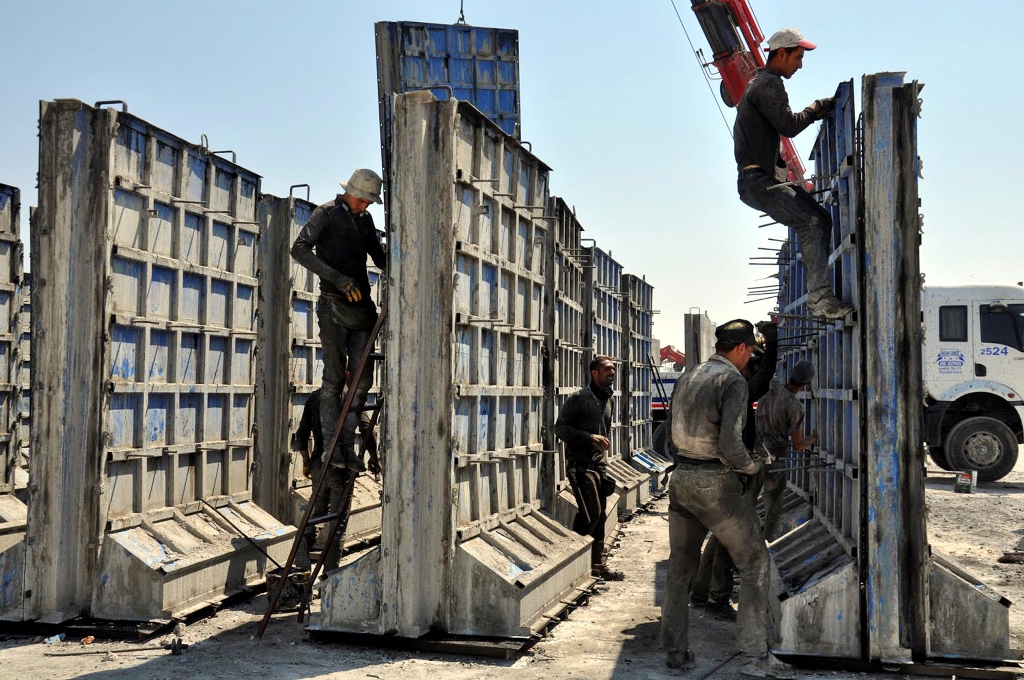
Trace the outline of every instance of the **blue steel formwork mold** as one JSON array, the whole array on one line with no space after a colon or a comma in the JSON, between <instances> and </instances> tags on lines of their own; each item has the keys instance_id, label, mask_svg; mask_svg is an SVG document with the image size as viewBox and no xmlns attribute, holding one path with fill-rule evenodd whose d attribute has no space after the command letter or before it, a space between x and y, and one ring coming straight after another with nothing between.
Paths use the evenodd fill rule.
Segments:
<instances>
[{"instance_id":1,"label":"blue steel formwork mold","mask_svg":"<svg viewBox=\"0 0 1024 680\"><path fill-rule=\"evenodd\" d=\"M251 501L257 295L258 176L123 111L93 108L71 99L40 103L40 205L34 216L32 238L33 383L33 425L29 508L26 618L60 622L83 614L118 620L167 619L193 611L261 579L267 559L242 537L243 533L282 560L293 532Z\"/></svg>"},{"instance_id":2,"label":"blue steel formwork mold","mask_svg":"<svg viewBox=\"0 0 1024 680\"><path fill-rule=\"evenodd\" d=\"M589 576L589 541L555 522L543 509L542 484L544 390L542 349L551 329L544 309L548 262L548 167L470 105L421 92L395 96L392 124L394 184L388 198L393 219L403 227L389 232L389 317L395 321L386 332L384 394L388 404L381 436L386 461L381 545L350 558L323 584L320 629L417 637L432 629L464 634L526 636L545 620L544 614Z\"/></svg>"},{"instance_id":3,"label":"blue steel formwork mold","mask_svg":"<svg viewBox=\"0 0 1024 680\"><path fill-rule=\"evenodd\" d=\"M386 191L390 191L392 95L429 89L437 99L444 100L450 95L474 106L509 135L518 139L520 126L519 47L517 30L470 26L463 24L448 25L416 22L379 22L375 25L382 162ZM385 203L386 216L390 219L390 209Z\"/></svg>"},{"instance_id":4,"label":"blue steel formwork mold","mask_svg":"<svg viewBox=\"0 0 1024 680\"><path fill-rule=\"evenodd\" d=\"M596 356L602 355L611 357L615 363L617 375L614 387L611 430L607 435L611 445L608 455L608 475L615 480L619 497L618 512L626 514L632 513L638 505L646 501L650 491L649 476L634 469L627 461L629 454L629 426L624 417L629 415L628 378L631 370L629 360L629 308L625 301L629 293L623 291L623 265L595 244L585 249L588 265L585 281L585 316L592 328L592 340L585 357L587 365Z\"/></svg>"},{"instance_id":5,"label":"blue steel formwork mold","mask_svg":"<svg viewBox=\"0 0 1024 680\"><path fill-rule=\"evenodd\" d=\"M825 322L805 316L804 274L793 230L780 254L780 310L782 314L780 380L801 358L815 362L818 372L807 405L807 429L818 429L820 449L790 464L789 486L808 502L811 519L770 545L781 582L778 652L894 662L922 662L935 657L1001 659L1008 655L1008 603L944 558L929 558L923 514L914 510L924 505L920 393L920 296L916 126L919 84L904 85L902 74L879 74L863 78L864 114L859 126L854 109L853 82L839 84L833 113L821 126L812 157L816 165L815 194L834 219L829 265L836 294L856 307L858 317L842 322Z\"/></svg>"},{"instance_id":6,"label":"blue steel formwork mold","mask_svg":"<svg viewBox=\"0 0 1024 680\"><path fill-rule=\"evenodd\" d=\"M552 323L547 343L550 366L550 384L546 386L552 407L546 419L546 447L554 453L544 478L551 477L553 498L546 494L555 517L566 527L572 527L579 507L567 480L564 444L553 435L553 425L567 399L589 383L590 374L588 369L593 327L587 315L587 302L592 296L590 259L581 245L583 226L565 199L554 197L549 200L548 211L552 225L549 238L549 269L547 278L546 307ZM605 534L609 541L617 530L620 493L613 493L607 500Z\"/></svg>"},{"instance_id":7,"label":"blue steel formwork mold","mask_svg":"<svg viewBox=\"0 0 1024 680\"><path fill-rule=\"evenodd\" d=\"M21 440L21 413L23 338L21 327L23 321L20 280L22 273L20 222L20 190L0 183L0 576L0 620L18 621L23 618L25 583L25 535L28 509L16 493L25 486Z\"/></svg>"},{"instance_id":8,"label":"blue steel formwork mold","mask_svg":"<svg viewBox=\"0 0 1024 680\"><path fill-rule=\"evenodd\" d=\"M306 400L322 384L323 360L316 309L318 293L318 277L290 257L291 246L316 207L308 201L295 197L281 198L264 194L260 203L261 238L259 243L261 308L258 343L259 397L256 436L259 465L256 483L257 502L283 522L298 524L308 502L312 481L302 475L302 458L292 450L292 437L298 428ZM367 473L358 477L354 486L349 520L343 541L350 545L379 536L381 515L381 489L379 481ZM368 270L373 301L380 302L380 271L371 266ZM368 404L372 403L381 383L378 365Z\"/></svg>"}]
</instances>

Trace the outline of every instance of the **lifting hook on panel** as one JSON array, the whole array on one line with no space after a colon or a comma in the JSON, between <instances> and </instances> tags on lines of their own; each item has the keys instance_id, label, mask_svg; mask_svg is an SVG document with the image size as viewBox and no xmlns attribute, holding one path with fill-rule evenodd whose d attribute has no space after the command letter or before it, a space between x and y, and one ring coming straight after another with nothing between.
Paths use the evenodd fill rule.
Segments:
<instances>
[{"instance_id":1,"label":"lifting hook on panel","mask_svg":"<svg viewBox=\"0 0 1024 680\"><path fill-rule=\"evenodd\" d=\"M464 10L464 0L460 0L460 11L458 20L456 21L456 25L468 25L465 19Z\"/></svg>"},{"instance_id":2,"label":"lifting hook on panel","mask_svg":"<svg viewBox=\"0 0 1024 680\"><path fill-rule=\"evenodd\" d=\"M102 100L102 101L98 101L94 104L94 108L101 108L107 105L120 104L123 113L128 113L128 106L125 100Z\"/></svg>"},{"instance_id":3,"label":"lifting hook on panel","mask_svg":"<svg viewBox=\"0 0 1024 680\"><path fill-rule=\"evenodd\" d=\"M310 184L297 184L289 187L289 197L293 197L293 190L297 188L302 188L302 187L306 188L306 201L309 202L310 198Z\"/></svg>"},{"instance_id":4,"label":"lifting hook on panel","mask_svg":"<svg viewBox=\"0 0 1024 680\"><path fill-rule=\"evenodd\" d=\"M236 153L232 150L221 150L219 151L210 151L209 153L213 155L226 154L231 154L231 163L237 165Z\"/></svg>"},{"instance_id":5,"label":"lifting hook on panel","mask_svg":"<svg viewBox=\"0 0 1024 680\"><path fill-rule=\"evenodd\" d=\"M208 152L209 146L208 138L206 134L201 134L201 142L200 146L202 150Z\"/></svg>"}]
</instances>

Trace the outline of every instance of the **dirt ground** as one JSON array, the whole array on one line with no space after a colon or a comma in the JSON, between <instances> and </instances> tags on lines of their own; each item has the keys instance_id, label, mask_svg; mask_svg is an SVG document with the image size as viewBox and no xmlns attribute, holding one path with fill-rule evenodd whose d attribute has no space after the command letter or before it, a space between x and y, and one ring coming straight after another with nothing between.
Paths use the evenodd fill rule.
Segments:
<instances>
[{"instance_id":1,"label":"dirt ground","mask_svg":"<svg viewBox=\"0 0 1024 680\"><path fill-rule=\"evenodd\" d=\"M636 680L676 677L665 669L659 643L660 600L668 556L666 498L621 526L621 538L610 562L627 575L626 581L602 585L598 593L518 658L507 660L394 650L311 640L290 614L278 614L261 641L253 638L266 603L265 595L221 610L216 616L191 624L184 632L184 642L191 646L179 657L162 650L139 650L142 645L100 639L86 648L76 639L48 646L29 637L10 637L0 642L0 666L2 678L99 678L121 680L200 678L259 678L263 680L296 680L300 678L434 678L445 680L505 677L545 680L571 678ZM1024 545L1024 461L1006 480L980 487L975 494L953 494L951 477L930 466L928 494L929 535L933 548L949 556L1011 600L1024 600L1024 565L998 564L997 557ZM692 613L691 620L691 647L698 655L698 666L684 676L698 679L738 677L733 624ZM798 677L810 680L900 678L899 674L882 675L832 671L800 671ZM1024 610L1011 609L1011 646L1024 647ZM47 656L87 650L101 653L79 656Z\"/></svg>"}]
</instances>

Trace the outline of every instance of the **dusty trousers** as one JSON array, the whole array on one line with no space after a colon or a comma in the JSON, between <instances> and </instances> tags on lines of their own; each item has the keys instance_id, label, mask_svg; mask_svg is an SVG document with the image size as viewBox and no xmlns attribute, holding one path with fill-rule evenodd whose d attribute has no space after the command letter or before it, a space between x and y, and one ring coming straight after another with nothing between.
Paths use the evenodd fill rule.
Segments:
<instances>
[{"instance_id":1,"label":"dusty trousers","mask_svg":"<svg viewBox=\"0 0 1024 680\"><path fill-rule=\"evenodd\" d=\"M699 566L691 590L691 601L697 604L710 603L725 604L729 602L734 586L733 570L734 566L733 560L716 536L711 535L701 555ZM753 506L762 487L763 472L747 479L745 492Z\"/></svg>"},{"instance_id":2,"label":"dusty trousers","mask_svg":"<svg viewBox=\"0 0 1024 680\"><path fill-rule=\"evenodd\" d=\"M738 191L741 201L748 206L765 213L774 220L795 230L799 238L799 243L806 274L806 291L812 292L824 289L832 290L828 270L828 257L831 249L832 219L828 212L801 186L776 186L775 180L759 167L740 171L738 182Z\"/></svg>"},{"instance_id":3,"label":"dusty trousers","mask_svg":"<svg viewBox=\"0 0 1024 680\"><path fill-rule=\"evenodd\" d=\"M714 534L732 557L740 574L741 588L737 625L738 646L743 653L761 656L767 652L767 592L769 581L770 558L750 500L744 493L743 485L737 473L725 468L696 467L682 464L674 471L670 482L669 529L670 554L664 594L661 631L663 651L671 657L685 654L688 648L689 596L700 558L701 547L708 529Z\"/></svg>"},{"instance_id":4,"label":"dusty trousers","mask_svg":"<svg viewBox=\"0 0 1024 680\"><path fill-rule=\"evenodd\" d=\"M340 512L344 512L340 518L322 525L327 536L337 533L323 563L323 573L338 568L351 507L352 497L351 493L342 508L342 502L345 491L354 472L347 469L332 466L327 469L327 476L314 503L311 519ZM308 525L304 533L307 551L313 547L316 537L316 525ZM313 469L313 478L316 479L323 467L323 463L318 463Z\"/></svg>"},{"instance_id":5,"label":"dusty trousers","mask_svg":"<svg viewBox=\"0 0 1024 680\"><path fill-rule=\"evenodd\" d=\"M581 467L567 469L567 476L577 503L578 511L574 520L573 529L578 535L590 535L593 539L591 561L593 567L603 563L604 534L606 521L606 503L607 495L604 491L601 475L598 471Z\"/></svg>"},{"instance_id":6,"label":"dusty trousers","mask_svg":"<svg viewBox=\"0 0 1024 680\"><path fill-rule=\"evenodd\" d=\"M787 485L785 469L785 462L783 458L787 451L784 447L771 449L771 453L775 459L774 463L765 473L763 486L764 490L763 497L765 513L764 520L764 530L763 534L766 540L770 541L776 539L776 533L783 510L783 495Z\"/></svg>"},{"instance_id":7,"label":"dusty trousers","mask_svg":"<svg viewBox=\"0 0 1024 680\"><path fill-rule=\"evenodd\" d=\"M343 402L347 382L353 379L363 352L367 344L375 317L374 313L348 309L332 302L322 295L317 306L317 314L323 351L323 380L320 405L322 433L325 447L329 446L334 435ZM369 363L356 386L350 409L343 424L336 449L341 455L335 455L332 461L336 464L342 464L346 454L355 457L355 435L360 412L373 381L372 363ZM330 453L325 450L324 457ZM344 325L350 322L354 325Z\"/></svg>"}]
</instances>

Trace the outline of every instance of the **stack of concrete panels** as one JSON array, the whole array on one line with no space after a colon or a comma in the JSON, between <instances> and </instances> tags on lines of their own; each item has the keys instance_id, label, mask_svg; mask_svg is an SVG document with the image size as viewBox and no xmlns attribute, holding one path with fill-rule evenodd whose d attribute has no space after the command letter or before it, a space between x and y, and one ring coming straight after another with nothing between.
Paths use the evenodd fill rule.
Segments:
<instances>
[{"instance_id":1,"label":"stack of concrete panels","mask_svg":"<svg viewBox=\"0 0 1024 680\"><path fill-rule=\"evenodd\" d=\"M664 491L663 477L671 464L665 457L653 452L653 429L652 406L654 390L653 382L656 365L654 361L653 314L653 286L642 277L626 274L622 278L623 307L625 318L622 340L624 345L623 354L627 361L628 371L624 371L622 381L625 398L621 401L622 421L628 425L623 428L623 452L634 468L650 477L650 486L640 491L640 502L645 502L650 492Z\"/></svg>"},{"instance_id":2,"label":"stack of concrete panels","mask_svg":"<svg viewBox=\"0 0 1024 680\"><path fill-rule=\"evenodd\" d=\"M0 183L0 575L0 619L17 621L23 618L25 562L25 535L28 509L16 494L25 484L21 458L20 412L21 392L21 312L19 281L21 270L20 211L20 190Z\"/></svg>"},{"instance_id":3,"label":"stack of concrete panels","mask_svg":"<svg viewBox=\"0 0 1024 680\"><path fill-rule=\"evenodd\" d=\"M590 376L588 366L593 350L591 343L593 326L586 315L587 301L593 294L587 284L590 279L586 254L581 244L583 227L566 201L561 198L552 198L549 203L549 211L553 224L549 257L551 264L548 274L548 308L553 324L549 340L548 356L552 358L551 384L548 389L553 395L553 411L546 421L553 424L568 398L589 384ZM572 527L578 508L578 503L569 485L566 473L564 443L551 435L554 457L553 474L556 481L556 496L553 507L555 517L567 527ZM616 492L607 499L605 536L611 538L615 533L618 525L617 512L619 496Z\"/></svg>"},{"instance_id":4,"label":"stack of concrete panels","mask_svg":"<svg viewBox=\"0 0 1024 680\"><path fill-rule=\"evenodd\" d=\"M384 393L388 406L381 438L386 458L382 544L348 560L324 585L320 629L418 636L430 630L505 636L528 636L589 574L589 539L575 535L542 510L542 459L546 456L542 432L544 393L541 359L550 316L544 313L549 168L470 105L453 101L438 102L429 92L395 96L392 134L390 215L396 228L389 237L389 325L387 333Z\"/></svg>"},{"instance_id":5,"label":"stack of concrete panels","mask_svg":"<svg viewBox=\"0 0 1024 680\"><path fill-rule=\"evenodd\" d=\"M591 320L593 330L591 350L586 357L588 362L596 356L603 355L611 357L615 362L617 373L613 399L612 424L608 437L611 443L608 474L615 480L619 497L618 511L625 514L632 513L646 498L649 477L637 471L627 462L629 429L624 417L628 412L628 401L623 388L628 385L628 377L631 369L627 345L624 340L629 335L627 315L622 288L623 266L595 244L586 250L590 262L586 314Z\"/></svg>"},{"instance_id":6,"label":"stack of concrete panels","mask_svg":"<svg viewBox=\"0 0 1024 680\"><path fill-rule=\"evenodd\" d=\"M261 469L267 472L257 480L259 504L284 522L299 523L309 500L312 482L301 474L301 457L291 451L291 440L299 425L306 400L322 384L323 362L317 315L318 278L291 258L289 249L316 206L298 197L279 198L264 194L260 206L262 237L260 242L261 306L259 345L260 394L257 439ZM345 539L347 545L380 535L381 489L379 481L366 473L357 477ZM373 268L369 271L374 302L380 302L380 272ZM377 391L380 379L377 375L373 391Z\"/></svg>"},{"instance_id":7,"label":"stack of concrete panels","mask_svg":"<svg viewBox=\"0 0 1024 680\"><path fill-rule=\"evenodd\" d=\"M27 550L25 618L60 622L89 612L94 617L127 620L165 619L185 614L261 579L267 560L242 534L282 561L294 532L251 501L257 296L258 176L123 111L93 108L71 99L40 104L40 200L32 235L33 410Z\"/></svg>"}]
</instances>

